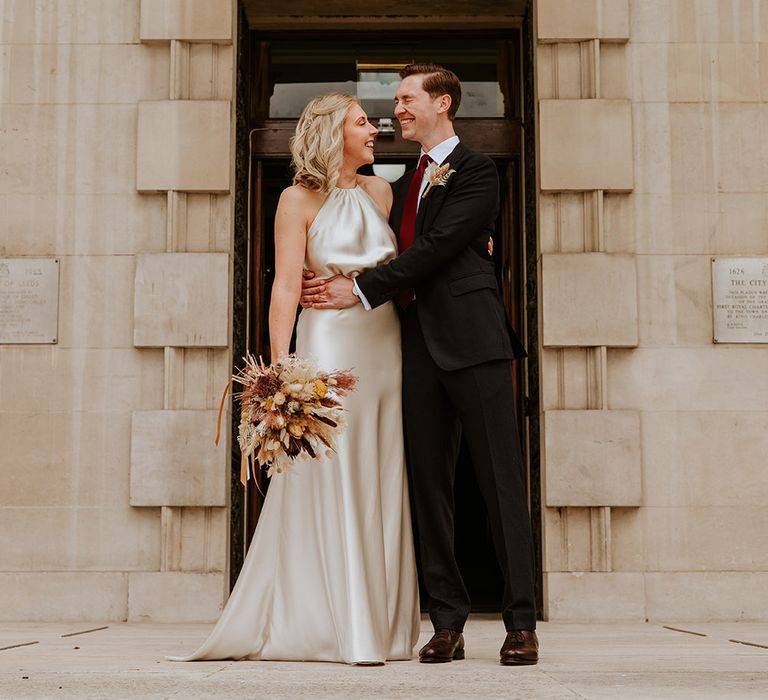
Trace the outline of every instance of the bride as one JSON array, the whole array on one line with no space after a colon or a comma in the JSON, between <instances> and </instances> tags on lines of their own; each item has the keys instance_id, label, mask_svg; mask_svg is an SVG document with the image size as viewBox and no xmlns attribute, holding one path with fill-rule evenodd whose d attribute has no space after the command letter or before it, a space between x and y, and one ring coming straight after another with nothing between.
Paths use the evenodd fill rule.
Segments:
<instances>
[{"instance_id":1,"label":"bride","mask_svg":"<svg viewBox=\"0 0 768 700\"><path fill-rule=\"evenodd\" d=\"M257 528L241 573L218 623L200 648L191 655L171 660L243 659L328 661L374 665L388 660L409 659L418 636L418 597L406 479L401 414L400 324L391 301L369 312L361 304L345 310L304 309L298 318L296 354L314 359L322 369L351 369L359 378L358 389L345 399L345 429L337 438L337 453L323 461L300 462L272 479ZM288 354L305 267L328 277L338 274L353 277L396 256L396 239L387 222L393 195L387 181L356 174L359 167L374 161L373 148L377 131L353 96L333 92L310 101L301 115L291 147L295 172L292 185L282 192L275 219L276 276L272 292L269 321L272 362Z\"/></svg>"}]
</instances>

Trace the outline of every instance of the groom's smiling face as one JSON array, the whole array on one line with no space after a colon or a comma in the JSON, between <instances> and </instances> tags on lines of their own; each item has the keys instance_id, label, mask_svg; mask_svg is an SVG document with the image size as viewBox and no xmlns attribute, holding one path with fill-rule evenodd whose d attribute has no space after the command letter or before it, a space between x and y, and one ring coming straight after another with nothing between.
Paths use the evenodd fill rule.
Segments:
<instances>
[{"instance_id":1,"label":"groom's smiling face","mask_svg":"<svg viewBox=\"0 0 768 700\"><path fill-rule=\"evenodd\" d=\"M451 96L445 95L433 97L423 89L424 74L416 74L405 77L400 83L395 96L394 115L400 123L404 139L423 143L429 139L429 134L433 133L438 127L441 119L446 119L446 113L450 105Z\"/></svg>"}]
</instances>

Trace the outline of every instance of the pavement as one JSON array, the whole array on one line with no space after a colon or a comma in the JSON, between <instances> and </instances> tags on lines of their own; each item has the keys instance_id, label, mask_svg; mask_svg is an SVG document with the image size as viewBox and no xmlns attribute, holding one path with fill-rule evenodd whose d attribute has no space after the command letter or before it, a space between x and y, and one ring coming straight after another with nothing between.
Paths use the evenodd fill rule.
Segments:
<instances>
[{"instance_id":1,"label":"pavement","mask_svg":"<svg viewBox=\"0 0 768 700\"><path fill-rule=\"evenodd\" d=\"M205 637L212 625L202 624L116 623L0 623L0 699L83 699L180 700L189 698L236 699L333 698L415 698L428 700L434 698L584 699L713 699L768 698L768 623L610 624L540 623L541 659L537 666L516 668L499 666L497 654L504 635L500 622L489 616L472 616L465 631L467 659L434 666L406 660L372 668L313 662L218 661L183 663L166 662L164 655L191 652ZM423 619L420 644L430 638L431 626Z\"/></svg>"}]
</instances>

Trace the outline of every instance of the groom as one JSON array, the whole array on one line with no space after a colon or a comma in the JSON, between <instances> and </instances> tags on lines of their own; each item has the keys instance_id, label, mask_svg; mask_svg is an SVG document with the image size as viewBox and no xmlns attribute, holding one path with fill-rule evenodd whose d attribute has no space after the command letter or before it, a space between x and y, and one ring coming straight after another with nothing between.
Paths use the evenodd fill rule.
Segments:
<instances>
[{"instance_id":1,"label":"groom","mask_svg":"<svg viewBox=\"0 0 768 700\"><path fill-rule=\"evenodd\" d=\"M460 438L464 433L488 512L497 557L505 579L502 617L508 633L499 654L503 665L530 665L538 662L531 530L522 477L522 459L516 423L510 360L525 354L508 322L498 292L493 263L485 250L499 210L499 183L493 161L461 145L452 125L461 100L461 85L455 73L433 64L412 64L402 70L394 110L405 139L421 143L419 165L394 184L390 224L398 236L400 255L390 262L364 272L353 281L345 277L305 280L302 304L319 308L346 308L361 302L369 310L395 298L402 310L403 402L408 456L423 578L429 598L428 607L435 634L419 652L420 662L444 662L464 658L463 629L471 604L454 555L454 478Z\"/></svg>"}]
</instances>

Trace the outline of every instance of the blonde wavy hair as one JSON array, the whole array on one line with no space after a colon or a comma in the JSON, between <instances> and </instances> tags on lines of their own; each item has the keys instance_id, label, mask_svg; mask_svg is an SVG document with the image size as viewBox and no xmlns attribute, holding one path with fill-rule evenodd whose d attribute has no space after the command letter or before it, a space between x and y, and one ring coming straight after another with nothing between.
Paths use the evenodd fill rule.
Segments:
<instances>
[{"instance_id":1,"label":"blonde wavy hair","mask_svg":"<svg viewBox=\"0 0 768 700\"><path fill-rule=\"evenodd\" d=\"M343 126L348 111L352 105L359 103L354 96L337 92L332 92L312 99L305 107L297 124L295 133L290 144L294 171L293 184L299 184L311 190L326 194L334 188L339 177L343 159Z\"/></svg>"}]
</instances>

